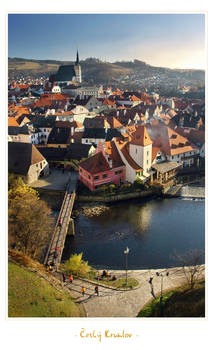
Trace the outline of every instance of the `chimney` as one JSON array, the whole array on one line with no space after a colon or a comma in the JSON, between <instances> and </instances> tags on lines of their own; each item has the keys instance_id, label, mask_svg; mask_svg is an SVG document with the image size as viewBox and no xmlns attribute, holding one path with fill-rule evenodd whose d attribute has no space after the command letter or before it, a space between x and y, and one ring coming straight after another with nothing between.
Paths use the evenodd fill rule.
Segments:
<instances>
[{"instance_id":1,"label":"chimney","mask_svg":"<svg viewBox=\"0 0 213 350\"><path fill-rule=\"evenodd\" d=\"M108 159L109 165L111 169L112 167L112 160L110 159Z\"/></svg>"}]
</instances>

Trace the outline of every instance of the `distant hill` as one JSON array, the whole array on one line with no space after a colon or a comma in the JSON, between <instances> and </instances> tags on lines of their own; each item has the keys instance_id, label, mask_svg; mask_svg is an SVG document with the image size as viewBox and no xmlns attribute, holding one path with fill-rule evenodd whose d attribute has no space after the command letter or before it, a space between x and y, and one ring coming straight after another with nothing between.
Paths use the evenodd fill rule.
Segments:
<instances>
[{"instance_id":1,"label":"distant hill","mask_svg":"<svg viewBox=\"0 0 213 350\"><path fill-rule=\"evenodd\" d=\"M140 78L148 78L161 74L159 75L165 74L165 76L169 78L186 79L191 81L196 80L205 81L205 72L202 70L178 69L172 69L152 66L140 60L115 62L114 63L104 62L95 58L88 58L80 62L82 69L83 81L90 83L106 83L124 79L128 79L128 77L140 76ZM72 64L75 62L69 61L45 60L39 60L19 58L8 58L8 72L9 78L22 74L26 76L38 77L42 75L47 76L57 72L59 65Z\"/></svg>"}]
</instances>

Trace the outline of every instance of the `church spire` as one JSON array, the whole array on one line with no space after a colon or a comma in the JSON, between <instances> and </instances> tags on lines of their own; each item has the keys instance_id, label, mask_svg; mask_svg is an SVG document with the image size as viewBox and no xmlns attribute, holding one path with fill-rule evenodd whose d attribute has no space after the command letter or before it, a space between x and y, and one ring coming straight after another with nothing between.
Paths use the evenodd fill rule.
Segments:
<instances>
[{"instance_id":1,"label":"church spire","mask_svg":"<svg viewBox=\"0 0 213 350\"><path fill-rule=\"evenodd\" d=\"M77 66L79 63L79 58L78 49L77 51L76 62Z\"/></svg>"}]
</instances>

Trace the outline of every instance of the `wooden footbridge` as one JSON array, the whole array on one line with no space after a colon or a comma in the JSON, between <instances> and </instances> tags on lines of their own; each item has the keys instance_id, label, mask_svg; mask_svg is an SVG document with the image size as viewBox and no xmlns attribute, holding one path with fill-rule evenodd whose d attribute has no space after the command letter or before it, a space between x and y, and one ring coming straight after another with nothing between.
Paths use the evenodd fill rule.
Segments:
<instances>
[{"instance_id":1,"label":"wooden footbridge","mask_svg":"<svg viewBox=\"0 0 213 350\"><path fill-rule=\"evenodd\" d=\"M50 243L48 249L44 262L45 265L49 265L53 263L57 270L59 263L60 265L63 250L67 233L74 234L74 222L71 216L74 203L76 195L75 187L73 191L73 184L70 180L66 186L66 190L63 202L60 211Z\"/></svg>"}]
</instances>

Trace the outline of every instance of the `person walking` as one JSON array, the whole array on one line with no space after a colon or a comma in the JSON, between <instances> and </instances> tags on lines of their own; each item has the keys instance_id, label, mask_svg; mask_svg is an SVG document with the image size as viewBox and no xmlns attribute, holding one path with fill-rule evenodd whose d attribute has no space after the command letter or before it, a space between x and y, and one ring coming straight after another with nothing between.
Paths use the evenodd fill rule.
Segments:
<instances>
[{"instance_id":1,"label":"person walking","mask_svg":"<svg viewBox=\"0 0 213 350\"><path fill-rule=\"evenodd\" d=\"M82 286L81 291L82 295L84 296L86 290L84 286Z\"/></svg>"},{"instance_id":2,"label":"person walking","mask_svg":"<svg viewBox=\"0 0 213 350\"><path fill-rule=\"evenodd\" d=\"M62 274L63 282L64 284L66 282L66 278L64 273Z\"/></svg>"},{"instance_id":3,"label":"person walking","mask_svg":"<svg viewBox=\"0 0 213 350\"><path fill-rule=\"evenodd\" d=\"M98 297L99 293L99 290L97 284L95 287L95 292L97 295Z\"/></svg>"},{"instance_id":4,"label":"person walking","mask_svg":"<svg viewBox=\"0 0 213 350\"><path fill-rule=\"evenodd\" d=\"M73 281L73 275L70 275L69 278L70 283L74 282Z\"/></svg>"}]
</instances>

